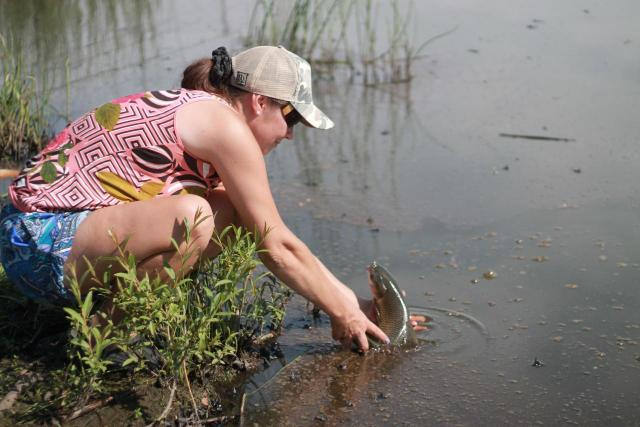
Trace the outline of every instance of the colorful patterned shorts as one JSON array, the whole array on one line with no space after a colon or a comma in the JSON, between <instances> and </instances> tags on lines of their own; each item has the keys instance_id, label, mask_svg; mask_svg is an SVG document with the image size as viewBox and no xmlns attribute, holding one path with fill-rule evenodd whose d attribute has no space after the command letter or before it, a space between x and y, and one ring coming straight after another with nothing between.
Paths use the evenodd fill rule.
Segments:
<instances>
[{"instance_id":1,"label":"colorful patterned shorts","mask_svg":"<svg viewBox=\"0 0 640 427\"><path fill-rule=\"evenodd\" d=\"M9 203L0 211L0 260L7 276L11 281L25 296L36 301L59 305L67 305L73 301L73 295L64 285L64 264L70 252L74 236L79 225L88 215L90 211L51 213L39 212L23 213Z\"/></svg>"}]
</instances>

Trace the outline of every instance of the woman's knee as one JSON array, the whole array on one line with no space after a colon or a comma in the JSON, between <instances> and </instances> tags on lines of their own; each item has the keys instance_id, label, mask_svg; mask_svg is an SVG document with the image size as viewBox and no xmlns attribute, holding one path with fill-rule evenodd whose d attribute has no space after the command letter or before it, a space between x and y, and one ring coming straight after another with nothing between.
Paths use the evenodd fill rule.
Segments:
<instances>
[{"instance_id":1,"label":"woman's knee","mask_svg":"<svg viewBox=\"0 0 640 427\"><path fill-rule=\"evenodd\" d=\"M211 207L214 217L215 232L220 233L227 227L232 224L238 225L238 219L236 211L223 186L211 191L207 197L207 201ZM222 249L214 239L210 241L207 247L203 253L203 256L207 258L214 258L219 254Z\"/></svg>"},{"instance_id":2,"label":"woman's knee","mask_svg":"<svg viewBox=\"0 0 640 427\"><path fill-rule=\"evenodd\" d=\"M192 242L205 249L214 231L214 214L209 203L205 198L195 195L189 195L176 196L175 204L177 225L181 229L178 234L183 234L188 226Z\"/></svg>"},{"instance_id":3,"label":"woman's knee","mask_svg":"<svg viewBox=\"0 0 640 427\"><path fill-rule=\"evenodd\" d=\"M232 203L227 194L226 190L222 187L219 187L210 192L206 199L213 213L214 217L215 229L217 232L221 232L226 227L232 224L237 224L237 213Z\"/></svg>"}]
</instances>

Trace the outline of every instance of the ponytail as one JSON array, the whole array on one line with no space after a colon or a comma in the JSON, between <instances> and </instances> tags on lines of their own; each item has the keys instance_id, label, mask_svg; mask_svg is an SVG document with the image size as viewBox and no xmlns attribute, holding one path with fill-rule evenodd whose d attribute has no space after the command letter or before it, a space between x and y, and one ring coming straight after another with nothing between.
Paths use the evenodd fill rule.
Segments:
<instances>
[{"instance_id":1,"label":"ponytail","mask_svg":"<svg viewBox=\"0 0 640 427\"><path fill-rule=\"evenodd\" d=\"M187 89L204 91L230 99L238 95L239 91L229 84L233 75L232 61L225 47L219 47L212 52L211 58L204 58L197 60L188 66L184 71L181 83L181 87Z\"/></svg>"}]
</instances>

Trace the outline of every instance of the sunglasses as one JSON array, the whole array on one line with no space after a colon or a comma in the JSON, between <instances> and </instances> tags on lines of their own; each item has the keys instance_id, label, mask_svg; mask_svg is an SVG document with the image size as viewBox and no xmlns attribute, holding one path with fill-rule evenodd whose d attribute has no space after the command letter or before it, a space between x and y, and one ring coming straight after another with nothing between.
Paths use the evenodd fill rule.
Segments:
<instances>
[{"instance_id":1,"label":"sunglasses","mask_svg":"<svg viewBox=\"0 0 640 427\"><path fill-rule=\"evenodd\" d=\"M281 106L281 110L288 128L292 128L302 120L302 116L294 108L291 104L287 102L286 104Z\"/></svg>"}]
</instances>

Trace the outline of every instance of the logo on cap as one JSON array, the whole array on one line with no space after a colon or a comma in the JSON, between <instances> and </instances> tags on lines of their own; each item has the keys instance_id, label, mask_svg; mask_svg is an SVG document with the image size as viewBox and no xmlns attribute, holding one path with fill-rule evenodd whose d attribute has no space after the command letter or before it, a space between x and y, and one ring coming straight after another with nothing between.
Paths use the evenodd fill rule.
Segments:
<instances>
[{"instance_id":1,"label":"logo on cap","mask_svg":"<svg viewBox=\"0 0 640 427\"><path fill-rule=\"evenodd\" d=\"M240 85L241 86L246 86L247 79L248 77L248 73L241 72L237 72L236 75L236 84Z\"/></svg>"}]
</instances>

